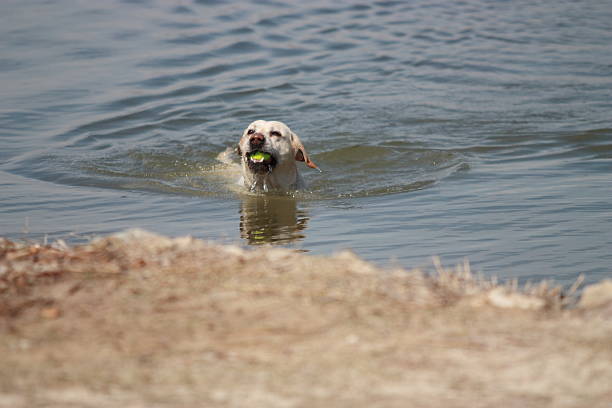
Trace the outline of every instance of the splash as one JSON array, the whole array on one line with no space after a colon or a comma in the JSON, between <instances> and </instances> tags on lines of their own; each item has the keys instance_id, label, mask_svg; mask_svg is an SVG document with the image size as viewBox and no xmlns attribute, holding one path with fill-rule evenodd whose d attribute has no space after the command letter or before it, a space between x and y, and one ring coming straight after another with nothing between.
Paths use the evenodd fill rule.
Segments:
<instances>
[{"instance_id":1,"label":"splash","mask_svg":"<svg viewBox=\"0 0 612 408\"><path fill-rule=\"evenodd\" d=\"M268 177L267 177L271 172L272 171L268 171L268 173L262 176L256 176L251 184L250 188L249 186L249 191L253 193L259 192L263 192L268 193L271 189L269 185L268 184Z\"/></svg>"}]
</instances>

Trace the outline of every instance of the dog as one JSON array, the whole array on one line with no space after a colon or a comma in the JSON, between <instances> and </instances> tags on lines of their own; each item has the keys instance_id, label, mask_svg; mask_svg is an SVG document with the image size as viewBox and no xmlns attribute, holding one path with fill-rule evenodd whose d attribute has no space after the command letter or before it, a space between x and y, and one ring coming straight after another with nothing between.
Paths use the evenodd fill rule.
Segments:
<instances>
[{"instance_id":1,"label":"dog","mask_svg":"<svg viewBox=\"0 0 612 408\"><path fill-rule=\"evenodd\" d=\"M303 162L309 167L320 171L317 165L312 161L297 134L292 131L286 124L278 121L270 121L258 120L251 123L244 131L236 151L241 156L241 165L242 175L240 183L252 192L261 192L276 191L285 192L303 189L306 187L296 165L297 161Z\"/></svg>"}]
</instances>

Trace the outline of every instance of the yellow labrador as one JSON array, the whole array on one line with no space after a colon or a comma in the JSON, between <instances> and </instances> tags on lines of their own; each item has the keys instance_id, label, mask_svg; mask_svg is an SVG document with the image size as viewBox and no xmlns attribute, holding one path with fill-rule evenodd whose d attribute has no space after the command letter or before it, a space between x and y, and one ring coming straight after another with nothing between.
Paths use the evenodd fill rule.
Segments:
<instances>
[{"instance_id":1,"label":"yellow labrador","mask_svg":"<svg viewBox=\"0 0 612 408\"><path fill-rule=\"evenodd\" d=\"M251 123L244 131L238 146L238 153L241 157L242 175L241 183L251 191L286 191L297 190L305 188L305 184L297 169L296 161L302 161L310 168L319 169L310 158L298 136L284 123L277 121L270 121L258 120Z\"/></svg>"}]
</instances>

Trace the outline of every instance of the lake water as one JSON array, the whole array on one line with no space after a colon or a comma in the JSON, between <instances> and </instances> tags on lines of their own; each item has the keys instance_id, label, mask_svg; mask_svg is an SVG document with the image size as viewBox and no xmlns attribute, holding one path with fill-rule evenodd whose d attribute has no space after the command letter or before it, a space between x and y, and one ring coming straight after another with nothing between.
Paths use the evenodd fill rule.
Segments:
<instances>
[{"instance_id":1,"label":"lake water","mask_svg":"<svg viewBox=\"0 0 612 408\"><path fill-rule=\"evenodd\" d=\"M612 276L612 7L610 0L556 1L259 1L183 0L169 1L3 0L0 11L0 235L17 239L64 239L74 243L135 226L174 236L186 235L249 246L269 243L315 254L328 254L347 248L380 265L427 266L433 254L450 266L467 257L476 271L506 279L533 280L548 278L567 285L583 272L588 283ZM293 196L257 196L236 192L231 172L215 158L237 142L244 128L254 119L281 120L297 132L323 173L299 165L310 190Z\"/></svg>"}]
</instances>

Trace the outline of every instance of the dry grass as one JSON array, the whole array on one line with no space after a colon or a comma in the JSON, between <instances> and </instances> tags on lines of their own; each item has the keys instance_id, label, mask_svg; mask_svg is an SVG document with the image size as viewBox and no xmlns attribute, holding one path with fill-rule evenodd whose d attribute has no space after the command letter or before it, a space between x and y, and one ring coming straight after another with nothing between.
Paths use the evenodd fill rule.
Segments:
<instances>
[{"instance_id":1,"label":"dry grass","mask_svg":"<svg viewBox=\"0 0 612 408\"><path fill-rule=\"evenodd\" d=\"M437 263L434 277L417 271L381 270L346 252L330 258L307 256L283 249L263 248L252 251L185 238L172 239L133 230L76 247L21 245L0 239L0 407L182 407L200 406L239 407L349 407L360 406L399 407L492 407L610 407L612 396L612 282L586 288L579 304L556 288L544 284L520 289L473 277L466 263L450 272Z\"/></svg>"}]
</instances>

